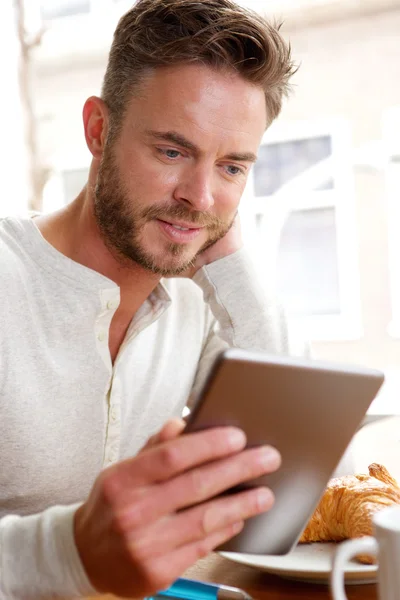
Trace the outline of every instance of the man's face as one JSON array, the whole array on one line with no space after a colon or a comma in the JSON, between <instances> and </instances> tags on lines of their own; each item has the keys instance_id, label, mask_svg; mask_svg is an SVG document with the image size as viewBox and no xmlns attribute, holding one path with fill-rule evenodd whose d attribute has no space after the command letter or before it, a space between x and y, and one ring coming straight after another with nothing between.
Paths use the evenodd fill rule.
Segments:
<instances>
[{"instance_id":1,"label":"man's face","mask_svg":"<svg viewBox=\"0 0 400 600\"><path fill-rule=\"evenodd\" d=\"M158 69L145 79L140 88L140 92L133 97L125 115L121 130L115 139L106 144L99 169L95 194L95 216L105 243L125 264L132 261L153 272L163 275L176 275L188 268L198 254L224 236L233 222L252 162L256 155L267 121L264 93L260 88L253 86L234 74L223 74L200 65L190 65Z\"/></svg>"}]
</instances>

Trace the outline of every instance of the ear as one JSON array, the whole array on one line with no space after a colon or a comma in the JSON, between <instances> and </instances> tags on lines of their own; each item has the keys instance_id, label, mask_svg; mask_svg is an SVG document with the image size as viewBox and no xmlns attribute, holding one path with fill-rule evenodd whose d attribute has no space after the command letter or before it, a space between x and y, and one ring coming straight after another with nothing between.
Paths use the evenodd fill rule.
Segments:
<instances>
[{"instance_id":1,"label":"ear","mask_svg":"<svg viewBox=\"0 0 400 600\"><path fill-rule=\"evenodd\" d=\"M83 109L83 118L85 137L88 148L95 159L100 159L102 155L107 136L109 119L107 106L101 98L93 96L86 100Z\"/></svg>"}]
</instances>

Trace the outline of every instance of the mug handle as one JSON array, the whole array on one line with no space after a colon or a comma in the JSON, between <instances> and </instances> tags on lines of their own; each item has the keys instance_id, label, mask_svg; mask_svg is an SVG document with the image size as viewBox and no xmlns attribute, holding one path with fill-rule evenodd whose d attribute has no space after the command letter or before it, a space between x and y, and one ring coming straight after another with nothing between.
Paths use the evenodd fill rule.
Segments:
<instances>
[{"instance_id":1,"label":"mug handle","mask_svg":"<svg viewBox=\"0 0 400 600\"><path fill-rule=\"evenodd\" d=\"M359 554L370 554L377 557L378 551L378 544L375 538L371 536L366 536L364 537L350 540L340 543L334 555L333 560L331 576L330 581L332 596L334 600L347 600L347 597L345 593L345 584L344 577L346 565L350 559Z\"/></svg>"}]
</instances>

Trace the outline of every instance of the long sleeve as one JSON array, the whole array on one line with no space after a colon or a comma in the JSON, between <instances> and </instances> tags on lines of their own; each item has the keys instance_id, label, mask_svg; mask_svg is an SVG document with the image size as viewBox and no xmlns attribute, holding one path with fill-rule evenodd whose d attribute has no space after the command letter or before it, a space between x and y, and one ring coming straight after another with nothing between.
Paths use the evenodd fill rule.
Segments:
<instances>
[{"instance_id":1,"label":"long sleeve","mask_svg":"<svg viewBox=\"0 0 400 600\"><path fill-rule=\"evenodd\" d=\"M285 317L282 310L272 292L268 292L260 283L255 269L245 250L241 249L235 253L208 265L202 268L194 277L195 283L201 287L205 301L211 310L218 324L216 337L225 341L227 345L245 348L269 350L277 352L288 352L288 335Z\"/></svg>"},{"instance_id":2,"label":"long sleeve","mask_svg":"<svg viewBox=\"0 0 400 600\"><path fill-rule=\"evenodd\" d=\"M79 504L74 505L51 507L41 513L22 517L12 515L6 516L0 520L0 600L16 600L60 598L68 598L87 595L95 595L96 591L91 585L84 571L75 545L73 533L73 519L75 511Z\"/></svg>"},{"instance_id":3,"label":"long sleeve","mask_svg":"<svg viewBox=\"0 0 400 600\"><path fill-rule=\"evenodd\" d=\"M275 295L273 289L269 291L260 284L258 276L252 263L245 250L241 249L235 253L204 267L195 275L194 282L202 289L204 299L214 318L209 335L203 350L194 388L194 393L200 388L216 355L223 349L233 346L243 349L262 350L272 354L291 354L308 355L308 350L303 342L297 343L290 338L284 312Z\"/></svg>"},{"instance_id":4,"label":"long sleeve","mask_svg":"<svg viewBox=\"0 0 400 600\"><path fill-rule=\"evenodd\" d=\"M208 339L203 351L193 391L193 398L200 389L214 359L221 350L233 346L245 349L262 350L272 354L283 354L305 356L310 356L310 348L303 340L290 335L284 312L273 291L269 291L260 284L258 276L245 250L242 249L231 255L204 267L195 275L194 281L202 288L204 299L214 316L214 322ZM350 444L335 471L335 476L354 473L353 451Z\"/></svg>"}]
</instances>

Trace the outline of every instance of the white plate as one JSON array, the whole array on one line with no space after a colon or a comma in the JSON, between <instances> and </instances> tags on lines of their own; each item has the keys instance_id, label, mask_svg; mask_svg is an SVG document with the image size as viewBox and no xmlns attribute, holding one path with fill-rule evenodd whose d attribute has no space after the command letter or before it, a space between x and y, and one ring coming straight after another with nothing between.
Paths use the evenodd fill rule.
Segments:
<instances>
[{"instance_id":1,"label":"white plate","mask_svg":"<svg viewBox=\"0 0 400 600\"><path fill-rule=\"evenodd\" d=\"M332 543L313 543L311 544L300 544L288 555L280 556L258 555L223 552L223 556L233 561L258 568L262 570L285 578L323 584L328 583L331 569L332 556L338 544ZM352 584L371 583L376 582L377 570L377 565L364 565L354 560L348 563L345 575L346 583Z\"/></svg>"}]
</instances>

